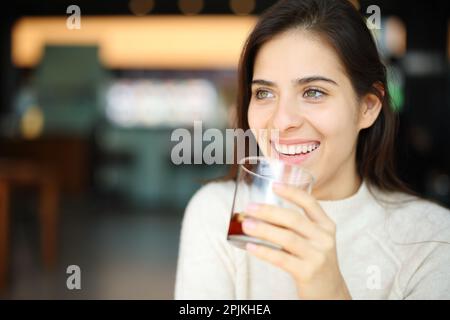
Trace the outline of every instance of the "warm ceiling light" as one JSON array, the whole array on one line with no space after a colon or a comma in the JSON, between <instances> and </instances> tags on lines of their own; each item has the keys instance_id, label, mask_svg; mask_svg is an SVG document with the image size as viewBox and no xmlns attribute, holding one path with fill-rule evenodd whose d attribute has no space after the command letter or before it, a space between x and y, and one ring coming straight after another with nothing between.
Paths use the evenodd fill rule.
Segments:
<instances>
[{"instance_id":1,"label":"warm ceiling light","mask_svg":"<svg viewBox=\"0 0 450 320\"><path fill-rule=\"evenodd\" d=\"M179 0L179 7L182 12L187 15L194 15L200 13L203 7L203 0Z\"/></svg>"},{"instance_id":2,"label":"warm ceiling light","mask_svg":"<svg viewBox=\"0 0 450 320\"><path fill-rule=\"evenodd\" d=\"M386 47L391 55L398 57L402 56L406 53L406 49L407 43L406 45L407 35L406 26L400 18L395 16L392 16L386 19L385 27L386 33L385 39L386 43Z\"/></svg>"},{"instance_id":3,"label":"warm ceiling light","mask_svg":"<svg viewBox=\"0 0 450 320\"><path fill-rule=\"evenodd\" d=\"M360 4L359 0L349 0L350 4L351 2L353 6L358 10L360 10Z\"/></svg>"},{"instance_id":4,"label":"warm ceiling light","mask_svg":"<svg viewBox=\"0 0 450 320\"><path fill-rule=\"evenodd\" d=\"M450 62L450 19L448 22L447 40L447 47L448 59Z\"/></svg>"},{"instance_id":5,"label":"warm ceiling light","mask_svg":"<svg viewBox=\"0 0 450 320\"><path fill-rule=\"evenodd\" d=\"M129 8L132 13L137 16L144 16L150 12L153 9L154 5L154 1L152 0L130 0L129 3Z\"/></svg>"},{"instance_id":6,"label":"warm ceiling light","mask_svg":"<svg viewBox=\"0 0 450 320\"><path fill-rule=\"evenodd\" d=\"M251 13L255 8L255 0L230 0L230 6L233 12L238 15L246 15Z\"/></svg>"},{"instance_id":7,"label":"warm ceiling light","mask_svg":"<svg viewBox=\"0 0 450 320\"><path fill-rule=\"evenodd\" d=\"M12 37L12 54L14 64L20 67L32 67L40 61L45 44L64 45L99 45L99 58L106 67L121 69L133 68L140 69L235 69L238 63L240 52L248 34L256 22L256 18L251 16L241 17L228 15L220 16L151 16L137 18L128 16L100 17L83 17L82 28L78 30L70 30L66 28L66 17L23 17L14 25Z\"/></svg>"},{"instance_id":8,"label":"warm ceiling light","mask_svg":"<svg viewBox=\"0 0 450 320\"><path fill-rule=\"evenodd\" d=\"M38 137L42 134L44 127L44 116L42 110L37 106L30 106L23 115L20 121L20 126L22 134L25 139L34 139Z\"/></svg>"}]
</instances>

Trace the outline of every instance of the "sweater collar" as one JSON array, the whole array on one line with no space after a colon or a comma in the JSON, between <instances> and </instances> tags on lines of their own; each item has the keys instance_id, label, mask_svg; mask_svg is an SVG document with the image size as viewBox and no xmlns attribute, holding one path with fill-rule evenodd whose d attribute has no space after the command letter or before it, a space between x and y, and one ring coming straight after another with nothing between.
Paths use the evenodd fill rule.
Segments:
<instances>
[{"instance_id":1,"label":"sweater collar","mask_svg":"<svg viewBox=\"0 0 450 320\"><path fill-rule=\"evenodd\" d=\"M365 180L363 180L358 189L356 193L346 198L337 200L318 200L318 202L327 214L333 215L334 213L338 214L341 212L345 212L350 213L361 208L373 199L368 188Z\"/></svg>"}]
</instances>

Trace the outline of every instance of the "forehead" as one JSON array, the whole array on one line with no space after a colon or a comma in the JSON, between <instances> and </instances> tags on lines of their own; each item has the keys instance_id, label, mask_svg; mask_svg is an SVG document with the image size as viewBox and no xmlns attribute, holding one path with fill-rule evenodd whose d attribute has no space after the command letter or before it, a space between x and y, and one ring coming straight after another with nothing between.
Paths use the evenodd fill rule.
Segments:
<instances>
[{"instance_id":1,"label":"forehead","mask_svg":"<svg viewBox=\"0 0 450 320\"><path fill-rule=\"evenodd\" d=\"M269 80L280 80L284 79L289 80L304 76L317 75L332 77L336 80L346 78L345 71L340 60L332 46L327 43L324 39L307 31L301 30L290 30L275 37L263 45L260 49L256 57L254 68L254 78L263 78Z\"/></svg>"}]
</instances>

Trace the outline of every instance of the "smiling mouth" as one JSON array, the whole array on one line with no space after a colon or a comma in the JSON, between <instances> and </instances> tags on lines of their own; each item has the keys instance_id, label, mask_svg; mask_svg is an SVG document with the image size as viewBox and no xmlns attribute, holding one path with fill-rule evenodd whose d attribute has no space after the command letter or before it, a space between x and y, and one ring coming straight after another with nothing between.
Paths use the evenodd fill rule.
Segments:
<instances>
[{"instance_id":1,"label":"smiling mouth","mask_svg":"<svg viewBox=\"0 0 450 320\"><path fill-rule=\"evenodd\" d=\"M312 142L300 144L283 144L272 141L271 144L274 150L279 154L285 156L293 157L298 156L304 156L309 154L318 149L320 145L320 142Z\"/></svg>"}]
</instances>

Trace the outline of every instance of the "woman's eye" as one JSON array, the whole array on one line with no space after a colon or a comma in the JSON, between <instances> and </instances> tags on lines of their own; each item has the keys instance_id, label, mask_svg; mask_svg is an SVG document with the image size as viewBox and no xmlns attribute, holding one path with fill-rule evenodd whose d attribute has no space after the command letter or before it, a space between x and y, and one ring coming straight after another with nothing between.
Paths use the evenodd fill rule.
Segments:
<instances>
[{"instance_id":1,"label":"woman's eye","mask_svg":"<svg viewBox=\"0 0 450 320\"><path fill-rule=\"evenodd\" d=\"M325 95L322 91L315 89L310 89L306 91L305 90L304 96L305 98L309 98L316 99L320 98Z\"/></svg>"},{"instance_id":2,"label":"woman's eye","mask_svg":"<svg viewBox=\"0 0 450 320\"><path fill-rule=\"evenodd\" d=\"M270 91L266 90L257 90L255 94L256 98L260 100L269 98L273 97L272 93Z\"/></svg>"}]
</instances>

